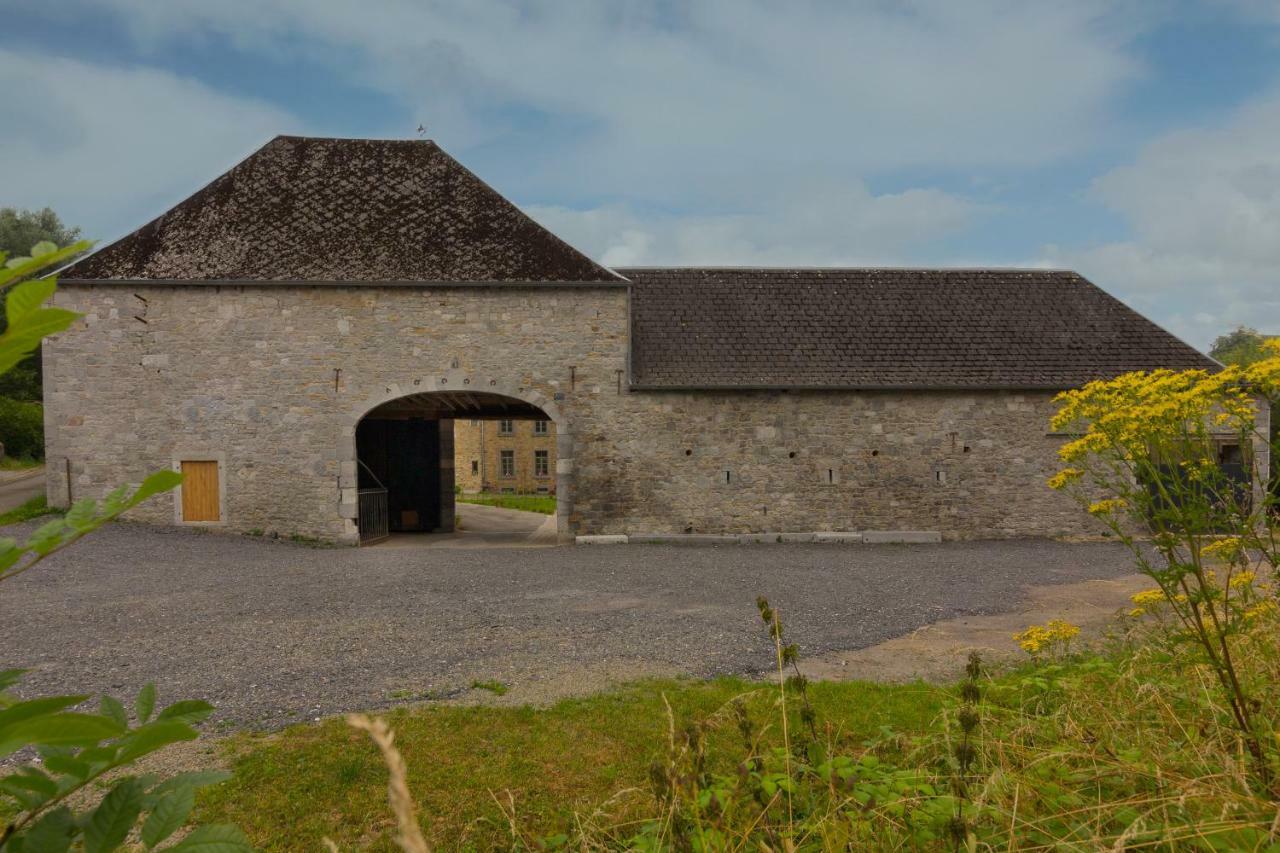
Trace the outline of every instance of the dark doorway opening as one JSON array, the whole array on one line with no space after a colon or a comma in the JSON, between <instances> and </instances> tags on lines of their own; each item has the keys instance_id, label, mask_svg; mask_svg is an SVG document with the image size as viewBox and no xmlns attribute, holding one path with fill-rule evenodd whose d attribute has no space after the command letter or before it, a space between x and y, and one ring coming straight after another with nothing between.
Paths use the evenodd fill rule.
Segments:
<instances>
[{"instance_id":1,"label":"dark doorway opening","mask_svg":"<svg viewBox=\"0 0 1280 853\"><path fill-rule=\"evenodd\" d=\"M362 492L381 488L386 490L386 521L389 532L433 532L442 529L440 460L441 448L440 421L415 418L393 419L365 418L357 427L357 451L359 461L359 487Z\"/></svg>"},{"instance_id":2,"label":"dark doorway opening","mask_svg":"<svg viewBox=\"0 0 1280 853\"><path fill-rule=\"evenodd\" d=\"M468 501L460 507L457 493L465 488L455 475L486 472L481 461L457 463L455 451L455 426L496 420L504 424L521 423L521 430L507 429L501 443L516 448L517 435L533 442L517 447L529 471L545 492L555 495L550 449L556 439L546 425L551 420L543 410L523 400L489 392L467 391L431 391L398 397L373 408L357 424L355 437L358 479L356 520L361 544L371 544L388 539L419 539L424 544L446 544L456 539L507 541L517 545L532 537L541 542L548 534L536 513L515 511L516 518L510 518L511 508L484 506L484 501ZM549 536L553 543L558 532L559 504L551 520ZM395 534L422 534L426 533L453 534L447 537L399 537ZM526 431L524 421L533 423Z\"/></svg>"}]
</instances>

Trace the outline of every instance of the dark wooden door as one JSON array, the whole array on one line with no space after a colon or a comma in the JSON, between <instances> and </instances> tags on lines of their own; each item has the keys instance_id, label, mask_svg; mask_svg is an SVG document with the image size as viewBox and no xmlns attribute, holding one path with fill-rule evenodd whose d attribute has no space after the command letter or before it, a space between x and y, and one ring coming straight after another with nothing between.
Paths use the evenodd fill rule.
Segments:
<instances>
[{"instance_id":1,"label":"dark wooden door","mask_svg":"<svg viewBox=\"0 0 1280 853\"><path fill-rule=\"evenodd\" d=\"M362 465L359 471L361 488L374 488L380 482L387 490L389 529L394 532L419 532L436 530L440 525L440 496L439 421L420 419L364 419L357 428L357 452Z\"/></svg>"}]
</instances>

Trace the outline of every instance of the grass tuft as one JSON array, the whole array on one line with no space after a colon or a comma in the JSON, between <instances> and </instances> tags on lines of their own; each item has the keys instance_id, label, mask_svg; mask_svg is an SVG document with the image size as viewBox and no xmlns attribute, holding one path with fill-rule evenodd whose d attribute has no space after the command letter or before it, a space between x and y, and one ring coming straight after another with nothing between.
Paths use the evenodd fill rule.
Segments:
<instances>
[{"instance_id":1,"label":"grass tuft","mask_svg":"<svg viewBox=\"0 0 1280 853\"><path fill-rule=\"evenodd\" d=\"M499 696L505 695L509 690L509 686L500 681L494 680L488 680L478 681L480 680L471 682L471 688L488 691Z\"/></svg>"},{"instance_id":2,"label":"grass tuft","mask_svg":"<svg viewBox=\"0 0 1280 853\"><path fill-rule=\"evenodd\" d=\"M47 496L40 495L30 499L18 507L0 515L0 526L5 526L47 516L63 514L63 510L47 506Z\"/></svg>"},{"instance_id":3,"label":"grass tuft","mask_svg":"<svg viewBox=\"0 0 1280 853\"><path fill-rule=\"evenodd\" d=\"M485 492L483 493L463 493L456 496L456 502L499 507L503 508L550 515L554 515L556 511L556 499L555 495L531 494L513 494Z\"/></svg>"}]
</instances>

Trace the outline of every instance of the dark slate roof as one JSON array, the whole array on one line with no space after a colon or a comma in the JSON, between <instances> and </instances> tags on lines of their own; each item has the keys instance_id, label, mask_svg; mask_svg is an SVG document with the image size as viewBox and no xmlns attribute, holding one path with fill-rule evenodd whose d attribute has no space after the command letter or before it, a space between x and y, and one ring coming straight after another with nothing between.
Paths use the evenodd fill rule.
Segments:
<instances>
[{"instance_id":1,"label":"dark slate roof","mask_svg":"<svg viewBox=\"0 0 1280 853\"><path fill-rule=\"evenodd\" d=\"M1062 389L1137 369L1219 368L1217 364L1074 272L1038 270L857 269L673 269L633 268L617 270L632 281L632 377L635 388L694 388L1039 388Z\"/></svg>"},{"instance_id":2,"label":"dark slate roof","mask_svg":"<svg viewBox=\"0 0 1280 853\"><path fill-rule=\"evenodd\" d=\"M147 225L63 271L63 280L428 281L618 281L617 277L533 221L431 141L357 140L279 136L191 197Z\"/></svg>"}]
</instances>

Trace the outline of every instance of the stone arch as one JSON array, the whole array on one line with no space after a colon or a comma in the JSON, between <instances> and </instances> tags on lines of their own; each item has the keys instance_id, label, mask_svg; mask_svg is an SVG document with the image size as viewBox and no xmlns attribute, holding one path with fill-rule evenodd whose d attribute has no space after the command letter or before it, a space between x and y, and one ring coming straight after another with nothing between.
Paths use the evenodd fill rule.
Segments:
<instances>
[{"instance_id":1,"label":"stone arch","mask_svg":"<svg viewBox=\"0 0 1280 853\"><path fill-rule=\"evenodd\" d=\"M361 420L379 406L412 395L442 392L471 392L492 394L524 402L541 410L556 426L556 445L557 535L561 542L573 540L569 519L573 508L574 464L575 441L572 425L555 401L535 389L500 378L451 369L440 374L399 382L392 382L381 385L346 408L341 418L341 432L338 439L339 485L339 514L344 524L344 540L357 543L359 535L356 526L358 480L356 442L356 430Z\"/></svg>"}]
</instances>

